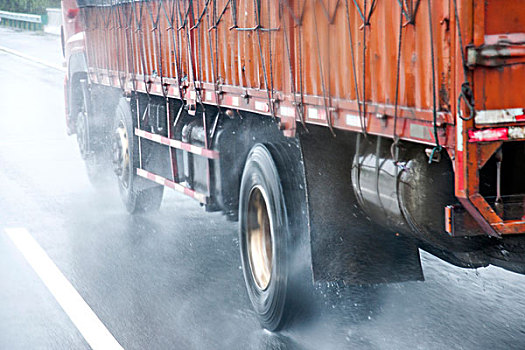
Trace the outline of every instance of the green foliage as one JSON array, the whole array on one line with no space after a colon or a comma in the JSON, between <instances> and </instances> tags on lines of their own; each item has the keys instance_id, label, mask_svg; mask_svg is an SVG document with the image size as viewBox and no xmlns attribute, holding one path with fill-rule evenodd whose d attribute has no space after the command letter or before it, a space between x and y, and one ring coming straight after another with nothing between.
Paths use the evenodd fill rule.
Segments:
<instances>
[{"instance_id":1,"label":"green foliage","mask_svg":"<svg viewBox=\"0 0 525 350\"><path fill-rule=\"evenodd\" d=\"M0 10L7 11L23 13L39 14L40 15L45 14L45 8L60 8L60 0L0 0Z\"/></svg>"}]
</instances>

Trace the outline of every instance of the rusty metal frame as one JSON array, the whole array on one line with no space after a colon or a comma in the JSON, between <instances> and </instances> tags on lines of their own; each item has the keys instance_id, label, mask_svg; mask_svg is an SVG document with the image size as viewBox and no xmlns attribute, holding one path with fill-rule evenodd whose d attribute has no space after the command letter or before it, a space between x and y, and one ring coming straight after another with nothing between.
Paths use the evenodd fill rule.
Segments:
<instances>
[{"instance_id":1,"label":"rusty metal frame","mask_svg":"<svg viewBox=\"0 0 525 350\"><path fill-rule=\"evenodd\" d=\"M479 171L491 157L502 145L501 141L482 143L469 142L468 130L475 128L474 119L464 120L459 116L467 116L470 112L464 104L460 106L455 105L454 108L457 112L455 160L455 193L461 203L477 222L486 234L497 237L510 234L525 234L525 220L511 220L505 221L497 214L486 200L480 193L480 182ZM473 0L471 8L462 8L459 12L460 21L462 25L461 31L465 42L472 42L475 47L481 47L485 40L485 2L481 0ZM455 71L455 78L456 96L461 90L462 81L460 72L464 69L462 60L456 60ZM458 32L452 37L456 38L455 43L456 58L461 56L460 50L467 50L466 46L461 48L458 41ZM455 24L450 26L456 32L455 18L450 18ZM473 72L469 71L469 80L473 81ZM476 18L472 23L468 18ZM451 14L455 9L451 7Z\"/></svg>"}]
</instances>

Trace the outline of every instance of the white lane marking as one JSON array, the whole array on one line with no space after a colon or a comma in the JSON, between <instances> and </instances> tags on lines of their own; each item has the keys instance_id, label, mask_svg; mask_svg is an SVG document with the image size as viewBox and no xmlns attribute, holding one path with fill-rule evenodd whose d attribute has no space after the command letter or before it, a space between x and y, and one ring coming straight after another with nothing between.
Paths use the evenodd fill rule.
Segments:
<instances>
[{"instance_id":1,"label":"white lane marking","mask_svg":"<svg viewBox=\"0 0 525 350\"><path fill-rule=\"evenodd\" d=\"M27 55L19 51L15 50L2 46L0 46L0 51L3 51L10 54L15 55L28 60L39 64L62 72L66 72L65 68L55 64L50 63L35 57Z\"/></svg>"},{"instance_id":2,"label":"white lane marking","mask_svg":"<svg viewBox=\"0 0 525 350\"><path fill-rule=\"evenodd\" d=\"M25 228L6 228L5 231L10 238L58 302L93 350L106 349L123 349L84 300L49 257L29 233Z\"/></svg>"}]
</instances>

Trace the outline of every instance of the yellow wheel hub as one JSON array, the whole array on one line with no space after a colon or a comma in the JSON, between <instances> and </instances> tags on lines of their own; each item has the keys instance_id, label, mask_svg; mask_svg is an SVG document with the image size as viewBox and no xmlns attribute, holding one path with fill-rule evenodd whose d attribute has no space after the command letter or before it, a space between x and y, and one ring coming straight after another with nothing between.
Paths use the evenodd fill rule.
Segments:
<instances>
[{"instance_id":1,"label":"yellow wheel hub","mask_svg":"<svg viewBox=\"0 0 525 350\"><path fill-rule=\"evenodd\" d=\"M267 203L262 189L256 186L251 192L248 204L247 237L248 252L252 276L259 289L264 290L269 286L272 274L272 261L273 257L272 234L272 230L270 218L266 203Z\"/></svg>"}]
</instances>

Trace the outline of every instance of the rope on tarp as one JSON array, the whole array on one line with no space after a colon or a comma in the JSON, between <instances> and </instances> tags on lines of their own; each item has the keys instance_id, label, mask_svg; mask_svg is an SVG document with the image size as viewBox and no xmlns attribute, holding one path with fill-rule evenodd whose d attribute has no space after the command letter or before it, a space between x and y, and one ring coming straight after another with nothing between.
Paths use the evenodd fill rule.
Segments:
<instances>
[{"instance_id":1,"label":"rope on tarp","mask_svg":"<svg viewBox=\"0 0 525 350\"><path fill-rule=\"evenodd\" d=\"M403 6L401 3L401 10L399 23L398 46L397 58L396 71L396 76L395 99L394 118L393 131L393 142L390 149L392 159L394 160L394 164L398 162L398 151L400 139L397 133L398 108L399 106L399 91L400 71L401 55L402 51L403 29Z\"/></svg>"},{"instance_id":2,"label":"rope on tarp","mask_svg":"<svg viewBox=\"0 0 525 350\"><path fill-rule=\"evenodd\" d=\"M467 61L465 55L459 17L457 5L457 0L453 0L454 10L459 42L462 62L463 74L463 82L461 86L461 90L457 102L457 107L458 115L462 120L469 121L475 117L475 104L473 94L469 80L467 70L468 72ZM461 111L461 103L462 99L466 105L469 110L469 117L464 117Z\"/></svg>"},{"instance_id":3,"label":"rope on tarp","mask_svg":"<svg viewBox=\"0 0 525 350\"><path fill-rule=\"evenodd\" d=\"M402 13L404 17L405 17L407 21L403 26L410 24L414 25L415 23L416 14L417 14L421 0L416 0L418 1L414 4L412 1L408 2L407 0L397 0L401 8Z\"/></svg>"},{"instance_id":4,"label":"rope on tarp","mask_svg":"<svg viewBox=\"0 0 525 350\"><path fill-rule=\"evenodd\" d=\"M345 0L346 14L348 33L350 44L351 55L352 65L352 69L354 81L354 88L355 90L358 109L360 124L362 133L366 135L366 125L364 121L359 91L357 69L356 65L354 48L350 17L348 0Z\"/></svg>"},{"instance_id":5,"label":"rope on tarp","mask_svg":"<svg viewBox=\"0 0 525 350\"><path fill-rule=\"evenodd\" d=\"M298 44L297 42L299 58L298 61L299 74L298 72L299 88L299 102L297 102L296 97L296 91L295 80L293 80L294 103L302 124L306 131L308 131L305 120L304 97L303 67L302 63L303 59L302 38L302 25L305 13L306 5L306 0L303 0L302 4L299 5L299 15L295 14L294 10L287 0L281 0L281 3L286 5L288 12L291 16L295 25L298 29ZM291 52L289 49L287 53L290 64L290 70L292 75L292 63ZM285 32L285 37L287 41L287 36Z\"/></svg>"},{"instance_id":6,"label":"rope on tarp","mask_svg":"<svg viewBox=\"0 0 525 350\"><path fill-rule=\"evenodd\" d=\"M434 42L433 32L431 0L428 0L428 7L429 29L430 40L432 75L432 88L433 110L433 130L435 141L435 145L433 148L429 157L429 164L431 164L434 158L435 152L440 153L443 147L440 145L437 124L437 111L436 90L435 65Z\"/></svg>"},{"instance_id":7,"label":"rope on tarp","mask_svg":"<svg viewBox=\"0 0 525 350\"><path fill-rule=\"evenodd\" d=\"M317 49L318 67L320 74L322 91L323 95L323 103L325 111L327 122L328 127L333 137L336 137L332 124L331 112L330 112L328 104L330 100L330 92L326 90L324 72L322 63L322 59L320 49L320 45L318 29L317 16L313 16L314 19L316 44ZM313 5L315 9L315 1L317 0L312 0ZM331 16L327 15L329 21Z\"/></svg>"}]
</instances>

